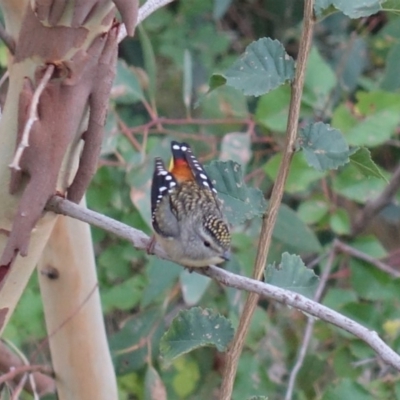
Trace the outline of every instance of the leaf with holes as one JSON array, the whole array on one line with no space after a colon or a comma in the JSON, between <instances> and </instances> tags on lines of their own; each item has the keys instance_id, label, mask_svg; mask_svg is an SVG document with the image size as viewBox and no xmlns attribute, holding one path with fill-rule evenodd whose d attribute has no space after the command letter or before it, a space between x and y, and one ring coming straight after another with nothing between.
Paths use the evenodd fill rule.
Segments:
<instances>
[{"instance_id":1,"label":"leaf with holes","mask_svg":"<svg viewBox=\"0 0 400 400\"><path fill-rule=\"evenodd\" d=\"M294 61L286 52L283 46L279 41L268 38L262 38L248 45L243 55L224 73L220 74L214 74L209 81L210 91L224 84L231 86L241 91L246 95L259 96L268 92L293 79L294 75Z\"/></svg>"},{"instance_id":2,"label":"leaf with holes","mask_svg":"<svg viewBox=\"0 0 400 400\"><path fill-rule=\"evenodd\" d=\"M188 310L181 311L173 321L170 327L160 340L160 351L164 359L168 364L176 358L197 348L207 346L216 347L219 352L225 351L228 345L233 338L234 330L230 321L221 315L210 309L203 309L199 307L195 307Z\"/></svg>"},{"instance_id":3,"label":"leaf with holes","mask_svg":"<svg viewBox=\"0 0 400 400\"><path fill-rule=\"evenodd\" d=\"M286 252L282 254L281 262L277 268L275 265L268 265L265 271L265 282L284 289L290 290L303 295L307 297L312 298L318 285L319 279L311 269L306 268L302 260L299 256L290 254Z\"/></svg>"},{"instance_id":4,"label":"leaf with holes","mask_svg":"<svg viewBox=\"0 0 400 400\"><path fill-rule=\"evenodd\" d=\"M336 169L340 166L349 162L349 156L355 151L349 150L349 147L340 131L331 127L332 126L319 122L314 124L310 124L301 130L299 136L299 143L304 152L307 163L311 166L320 171L324 171L330 169Z\"/></svg>"},{"instance_id":5,"label":"leaf with holes","mask_svg":"<svg viewBox=\"0 0 400 400\"><path fill-rule=\"evenodd\" d=\"M228 220L234 225L238 225L249 219L262 215L266 207L266 202L261 191L255 188L248 188L245 183L243 177L243 173L240 165L232 161L224 162L215 161L204 167L218 193L218 197L223 201L224 212Z\"/></svg>"}]
</instances>

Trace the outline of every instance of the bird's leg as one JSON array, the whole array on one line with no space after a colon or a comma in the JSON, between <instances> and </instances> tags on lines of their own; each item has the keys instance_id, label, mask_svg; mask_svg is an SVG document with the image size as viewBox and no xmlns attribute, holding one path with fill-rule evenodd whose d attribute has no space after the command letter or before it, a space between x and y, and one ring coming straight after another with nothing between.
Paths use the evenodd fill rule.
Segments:
<instances>
[{"instance_id":1,"label":"bird's leg","mask_svg":"<svg viewBox=\"0 0 400 400\"><path fill-rule=\"evenodd\" d=\"M146 250L147 254L152 255L154 254L154 251L156 243L156 239L155 235L151 235L153 236L151 237L147 247Z\"/></svg>"}]
</instances>

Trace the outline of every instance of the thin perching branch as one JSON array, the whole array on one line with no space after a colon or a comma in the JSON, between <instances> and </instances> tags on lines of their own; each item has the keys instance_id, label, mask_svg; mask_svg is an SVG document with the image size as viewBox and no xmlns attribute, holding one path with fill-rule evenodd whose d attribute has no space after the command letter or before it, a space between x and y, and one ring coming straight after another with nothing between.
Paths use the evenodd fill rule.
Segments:
<instances>
[{"instance_id":1,"label":"thin perching branch","mask_svg":"<svg viewBox=\"0 0 400 400\"><path fill-rule=\"evenodd\" d=\"M285 400L291 400L292 398L297 376L304 362L312 335L315 322L315 318L309 317L307 323L304 333L297 360L290 374L287 391L286 390ZM313 298L314 302L320 302L324 290L327 282L335 259L336 253L334 246L330 252L326 265L322 274L316 291Z\"/></svg>"},{"instance_id":2,"label":"thin perching branch","mask_svg":"<svg viewBox=\"0 0 400 400\"><path fill-rule=\"evenodd\" d=\"M388 274L395 278L400 278L400 271L393 268L389 265L361 251L340 241L337 238L334 242L334 248L341 252L345 253L351 256L374 265L375 267Z\"/></svg>"},{"instance_id":3,"label":"thin perching branch","mask_svg":"<svg viewBox=\"0 0 400 400\"><path fill-rule=\"evenodd\" d=\"M166 5L170 3L175 0L148 0L139 8L137 22L136 24L139 25L140 23L154 12ZM121 42L127 35L127 33L125 25L121 25L118 36L118 42Z\"/></svg>"},{"instance_id":4,"label":"thin perching branch","mask_svg":"<svg viewBox=\"0 0 400 400\"><path fill-rule=\"evenodd\" d=\"M209 277L226 286L250 292L279 302L302 311L347 331L367 343L383 361L400 371L400 356L385 343L381 339L376 332L370 330L353 320L329 308L299 294L253 279L238 275L214 266L206 268L195 268L195 272ZM103 215L87 209L60 197L54 196L47 203L46 210L69 216L105 230L131 242L135 248L144 250L148 249L150 238L142 232ZM154 253L158 258L168 259L166 254L158 244L154 249Z\"/></svg>"},{"instance_id":5,"label":"thin perching branch","mask_svg":"<svg viewBox=\"0 0 400 400\"><path fill-rule=\"evenodd\" d=\"M264 270L272 237L272 233L276 222L292 157L293 157L300 113L300 108L306 69L307 59L311 48L312 42L314 21L313 0L306 0L304 4L304 20L297 63L295 76L292 84L292 91L289 112L285 146L283 150L282 159L276 180L274 185L266 214L264 215L253 276L257 281L261 278ZM255 293L250 293L248 297L241 315L238 328L230 348L227 352L220 395L220 400L231 400L232 396L233 386L236 374L239 359L250 322L257 305L258 297Z\"/></svg>"},{"instance_id":6,"label":"thin perching branch","mask_svg":"<svg viewBox=\"0 0 400 400\"><path fill-rule=\"evenodd\" d=\"M29 147L29 136L33 125L38 118L37 110L40 97L47 84L51 78L54 70L54 65L50 64L47 68L34 93L30 104L28 118L25 124L21 139L11 164L10 163L9 167L16 170L20 170L20 160L25 149L25 148Z\"/></svg>"}]
</instances>

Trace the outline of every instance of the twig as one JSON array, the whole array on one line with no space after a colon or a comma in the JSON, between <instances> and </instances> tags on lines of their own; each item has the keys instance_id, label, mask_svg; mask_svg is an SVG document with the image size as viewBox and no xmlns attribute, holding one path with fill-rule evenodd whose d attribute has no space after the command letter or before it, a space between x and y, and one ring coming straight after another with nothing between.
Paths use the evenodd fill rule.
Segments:
<instances>
[{"instance_id":1,"label":"twig","mask_svg":"<svg viewBox=\"0 0 400 400\"><path fill-rule=\"evenodd\" d=\"M14 346L12 342L7 341L7 344L2 341L0 343L0 372L2 373L0 379L0 385L5 382L13 381L14 385L18 382L21 375L25 373L29 373L29 380L25 385L25 389L32 393L38 392L42 395L55 392L55 384L54 379L44 374L52 374L52 369L48 367L36 365L29 365L29 362L23 353L19 349Z\"/></svg>"},{"instance_id":2,"label":"twig","mask_svg":"<svg viewBox=\"0 0 400 400\"><path fill-rule=\"evenodd\" d=\"M28 374L25 373L20 380L14 391L10 400L18 400L19 398L19 396L28 378Z\"/></svg>"},{"instance_id":3,"label":"twig","mask_svg":"<svg viewBox=\"0 0 400 400\"><path fill-rule=\"evenodd\" d=\"M308 318L307 324L304 333L302 344L301 344L297 360L291 372L289 379L288 386L285 397L285 400L291 400L292 398L297 376L303 364L312 335L313 330L315 322L315 318ZM313 299L316 303L320 301L331 271L334 261L336 253L334 246L330 252L325 268L322 274L316 291Z\"/></svg>"},{"instance_id":4,"label":"twig","mask_svg":"<svg viewBox=\"0 0 400 400\"><path fill-rule=\"evenodd\" d=\"M170 3L175 0L147 0L139 9L137 21L137 25L141 23L145 19L160 8ZM125 25L122 25L119 31L118 38L118 42L121 42L127 35L127 33Z\"/></svg>"},{"instance_id":5,"label":"twig","mask_svg":"<svg viewBox=\"0 0 400 400\"><path fill-rule=\"evenodd\" d=\"M0 24L0 38L4 43L12 55L15 53L15 42L13 38L6 30L2 24Z\"/></svg>"},{"instance_id":6,"label":"twig","mask_svg":"<svg viewBox=\"0 0 400 400\"><path fill-rule=\"evenodd\" d=\"M19 375L25 373L40 372L47 375L52 375L53 373L52 369L49 367L44 366L40 365L24 365L16 367L12 367L9 372L5 373L0 376L0 385L8 381L13 380Z\"/></svg>"},{"instance_id":7,"label":"twig","mask_svg":"<svg viewBox=\"0 0 400 400\"><path fill-rule=\"evenodd\" d=\"M41 94L49 81L53 73L54 69L54 65L50 64L47 68L45 73L39 83L32 97L32 100L29 109L29 115L24 127L21 139L15 154L12 162L9 167L16 170L20 170L21 169L19 165L21 157L25 148L29 146L29 137L32 127L34 123L38 118L37 109L39 101Z\"/></svg>"},{"instance_id":8,"label":"twig","mask_svg":"<svg viewBox=\"0 0 400 400\"><path fill-rule=\"evenodd\" d=\"M395 269L383 262L363 252L336 239L334 242L334 247L341 252L346 253L361 260L365 261L373 265L382 271L387 273L395 278L400 278L400 271Z\"/></svg>"},{"instance_id":9,"label":"twig","mask_svg":"<svg viewBox=\"0 0 400 400\"><path fill-rule=\"evenodd\" d=\"M277 177L272 192L268 209L263 219L253 277L259 281L263 273L279 208L282 198L291 160L294 152L299 120L301 100L305 76L307 60L311 47L312 42L314 19L313 4L314 0L306 0L304 4L304 21L302 35L300 41L300 45L295 77L292 83L292 93L290 102L286 141ZM251 292L248 297L241 315L238 328L229 350L226 355L226 361L221 389L220 400L231 400L233 388L238 362L251 319L258 302L258 296Z\"/></svg>"},{"instance_id":10,"label":"twig","mask_svg":"<svg viewBox=\"0 0 400 400\"><path fill-rule=\"evenodd\" d=\"M383 208L390 204L390 203L400 187L400 163L393 174L391 179L389 183L378 197L368 202L358 216L354 224L352 232L352 236L355 236L364 230L374 216L380 212Z\"/></svg>"},{"instance_id":11,"label":"twig","mask_svg":"<svg viewBox=\"0 0 400 400\"><path fill-rule=\"evenodd\" d=\"M138 133L146 129L149 129L155 126L164 125L210 125L225 124L248 125L249 129L252 133L254 130L254 122L251 118L245 119L226 118L214 119L171 119L163 117L160 117L153 119L145 124L129 129L133 133Z\"/></svg>"},{"instance_id":12,"label":"twig","mask_svg":"<svg viewBox=\"0 0 400 400\"><path fill-rule=\"evenodd\" d=\"M253 279L238 275L214 266L194 269L195 272L212 278L226 286L254 293L279 302L297 309L343 329L359 338L372 347L380 358L400 372L400 356L381 340L377 333L366 328L355 321L329 308L299 294ZM138 249L147 249L150 241L149 237L142 232L110 218L80 206L57 196L53 196L47 204L46 209L60 214L67 215L105 230L129 241ZM156 245L153 253L160 258L168 259L165 253L160 246Z\"/></svg>"}]
</instances>

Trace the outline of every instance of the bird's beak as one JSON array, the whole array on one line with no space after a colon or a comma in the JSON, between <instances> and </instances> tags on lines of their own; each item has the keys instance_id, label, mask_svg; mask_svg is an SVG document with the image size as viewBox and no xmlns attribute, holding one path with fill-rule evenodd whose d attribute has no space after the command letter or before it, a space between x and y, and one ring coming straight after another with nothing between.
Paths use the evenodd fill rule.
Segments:
<instances>
[{"instance_id":1,"label":"bird's beak","mask_svg":"<svg viewBox=\"0 0 400 400\"><path fill-rule=\"evenodd\" d=\"M222 255L222 257L225 261L229 261L231 257L231 253L230 250L226 250Z\"/></svg>"}]
</instances>

